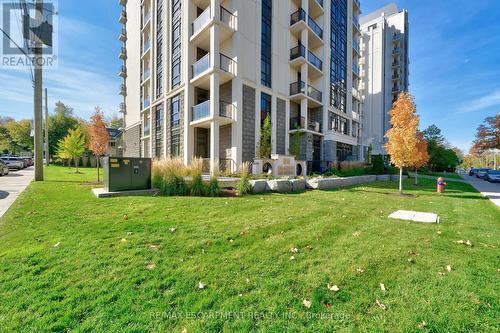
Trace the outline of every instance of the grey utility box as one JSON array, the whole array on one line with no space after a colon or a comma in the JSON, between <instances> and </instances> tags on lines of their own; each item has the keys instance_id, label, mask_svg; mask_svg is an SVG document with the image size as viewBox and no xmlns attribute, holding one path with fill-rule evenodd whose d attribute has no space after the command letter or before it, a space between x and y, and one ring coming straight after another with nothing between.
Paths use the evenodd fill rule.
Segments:
<instances>
[{"instance_id":1,"label":"grey utility box","mask_svg":"<svg viewBox=\"0 0 500 333\"><path fill-rule=\"evenodd\" d=\"M106 157L103 158L104 182L104 189L109 192L117 191L136 190L146 190L151 189L151 158Z\"/></svg>"}]
</instances>

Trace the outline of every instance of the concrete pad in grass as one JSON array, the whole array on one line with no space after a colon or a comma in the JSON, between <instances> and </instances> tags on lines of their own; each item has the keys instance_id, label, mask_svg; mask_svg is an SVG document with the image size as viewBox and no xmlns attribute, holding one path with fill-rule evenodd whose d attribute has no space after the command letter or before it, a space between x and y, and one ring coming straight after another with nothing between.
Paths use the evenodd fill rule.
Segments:
<instances>
[{"instance_id":1,"label":"concrete pad in grass","mask_svg":"<svg viewBox=\"0 0 500 333\"><path fill-rule=\"evenodd\" d=\"M396 219L411 221L415 222L430 223L439 223L439 217L437 214L433 213L421 212L402 210L397 210L399 211L394 212L389 215L389 218Z\"/></svg>"}]
</instances>

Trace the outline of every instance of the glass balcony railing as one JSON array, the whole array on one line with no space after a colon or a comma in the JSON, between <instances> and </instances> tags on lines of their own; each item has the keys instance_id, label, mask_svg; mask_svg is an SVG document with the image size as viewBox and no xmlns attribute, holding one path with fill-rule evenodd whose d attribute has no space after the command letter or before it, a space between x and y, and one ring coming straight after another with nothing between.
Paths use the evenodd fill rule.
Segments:
<instances>
[{"instance_id":1,"label":"glass balcony railing","mask_svg":"<svg viewBox=\"0 0 500 333\"><path fill-rule=\"evenodd\" d=\"M225 24L234 29L236 28L236 16L232 13L223 7L221 5L220 10L220 21Z\"/></svg>"},{"instance_id":2,"label":"glass balcony railing","mask_svg":"<svg viewBox=\"0 0 500 333\"><path fill-rule=\"evenodd\" d=\"M150 99L151 98L147 97L143 99L143 109L148 108L150 105Z\"/></svg>"},{"instance_id":3,"label":"glass balcony railing","mask_svg":"<svg viewBox=\"0 0 500 333\"><path fill-rule=\"evenodd\" d=\"M208 101L203 102L192 107L192 121L194 121L205 118L209 116L210 116L210 100L206 100Z\"/></svg>"},{"instance_id":4,"label":"glass balcony railing","mask_svg":"<svg viewBox=\"0 0 500 333\"><path fill-rule=\"evenodd\" d=\"M291 96L299 94L304 94L308 96L321 103L322 101L322 92L311 86L302 81L296 81L298 82L291 83L290 86L290 94Z\"/></svg>"},{"instance_id":5,"label":"glass balcony railing","mask_svg":"<svg viewBox=\"0 0 500 333\"><path fill-rule=\"evenodd\" d=\"M143 23L142 27L144 27L149 21L151 17L151 11L146 12L143 16Z\"/></svg>"},{"instance_id":6,"label":"glass balcony railing","mask_svg":"<svg viewBox=\"0 0 500 333\"><path fill-rule=\"evenodd\" d=\"M355 27L359 30L360 30L360 26L358 18L355 16L353 16L353 23Z\"/></svg>"},{"instance_id":7,"label":"glass balcony railing","mask_svg":"<svg viewBox=\"0 0 500 333\"><path fill-rule=\"evenodd\" d=\"M307 22L308 25L321 40L323 37L323 31L320 26L316 23L314 19L307 15L307 13L301 8L295 12L291 14L290 19L290 26L291 26L301 21Z\"/></svg>"},{"instance_id":8,"label":"glass balcony railing","mask_svg":"<svg viewBox=\"0 0 500 333\"><path fill-rule=\"evenodd\" d=\"M352 67L352 71L358 76L360 76L359 67L355 64L353 64Z\"/></svg>"},{"instance_id":9,"label":"glass balcony railing","mask_svg":"<svg viewBox=\"0 0 500 333\"><path fill-rule=\"evenodd\" d=\"M209 22L210 18L211 18L210 7L208 7L193 21L192 26L192 35L194 35L199 32L202 27Z\"/></svg>"},{"instance_id":10,"label":"glass balcony railing","mask_svg":"<svg viewBox=\"0 0 500 333\"><path fill-rule=\"evenodd\" d=\"M322 61L315 55L310 51L308 51L308 61L315 67L321 71L322 71Z\"/></svg>"},{"instance_id":11,"label":"glass balcony railing","mask_svg":"<svg viewBox=\"0 0 500 333\"><path fill-rule=\"evenodd\" d=\"M220 117L228 118L232 119L234 118L235 108L233 104L228 102L222 101L220 101L220 106L219 113Z\"/></svg>"},{"instance_id":12,"label":"glass balcony railing","mask_svg":"<svg viewBox=\"0 0 500 333\"><path fill-rule=\"evenodd\" d=\"M146 68L143 73L143 77L142 75L143 81L144 81L148 80L150 77L150 69L148 68Z\"/></svg>"},{"instance_id":13,"label":"glass balcony railing","mask_svg":"<svg viewBox=\"0 0 500 333\"><path fill-rule=\"evenodd\" d=\"M290 130L305 129L312 131L319 132L321 132L321 123L317 121L313 121L309 119L307 122L307 128L306 125L306 118L301 116L297 116L293 117L290 117Z\"/></svg>"},{"instance_id":14,"label":"glass balcony railing","mask_svg":"<svg viewBox=\"0 0 500 333\"><path fill-rule=\"evenodd\" d=\"M296 59L300 57L304 57L305 59L306 51L306 47L301 44L299 44L299 45L291 49L290 50L290 60L292 60Z\"/></svg>"},{"instance_id":15,"label":"glass balcony railing","mask_svg":"<svg viewBox=\"0 0 500 333\"><path fill-rule=\"evenodd\" d=\"M210 54L208 53L200 59L195 63L192 66L192 78L196 77L208 69L210 65Z\"/></svg>"},{"instance_id":16,"label":"glass balcony railing","mask_svg":"<svg viewBox=\"0 0 500 333\"><path fill-rule=\"evenodd\" d=\"M144 41L143 48L143 54L144 54L150 49L151 45L151 43L149 39L147 39Z\"/></svg>"},{"instance_id":17,"label":"glass balcony railing","mask_svg":"<svg viewBox=\"0 0 500 333\"><path fill-rule=\"evenodd\" d=\"M359 43L357 41L353 40L352 46L355 51L359 54L360 54L360 50Z\"/></svg>"},{"instance_id":18,"label":"glass balcony railing","mask_svg":"<svg viewBox=\"0 0 500 333\"><path fill-rule=\"evenodd\" d=\"M226 72L236 75L236 62L231 58L221 53L220 56L220 69Z\"/></svg>"}]
</instances>

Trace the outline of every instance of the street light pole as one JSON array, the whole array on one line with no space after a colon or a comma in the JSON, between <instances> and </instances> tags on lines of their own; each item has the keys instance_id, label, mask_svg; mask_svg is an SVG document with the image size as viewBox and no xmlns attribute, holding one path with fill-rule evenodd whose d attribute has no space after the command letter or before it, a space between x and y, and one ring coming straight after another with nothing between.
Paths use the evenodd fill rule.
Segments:
<instances>
[{"instance_id":1,"label":"street light pole","mask_svg":"<svg viewBox=\"0 0 500 333\"><path fill-rule=\"evenodd\" d=\"M43 45L40 39L36 35L34 38L35 42L34 49L34 143L35 157L34 161L35 167L35 181L43 181L43 159L42 155L43 147L42 111L42 65ZM42 22L43 18L43 0L35 0L35 12L37 22Z\"/></svg>"},{"instance_id":2,"label":"street light pole","mask_svg":"<svg viewBox=\"0 0 500 333\"><path fill-rule=\"evenodd\" d=\"M48 109L48 97L47 88L45 88L45 158L46 162L45 165L49 167L50 160L49 147L49 143L48 130L49 126Z\"/></svg>"}]
</instances>

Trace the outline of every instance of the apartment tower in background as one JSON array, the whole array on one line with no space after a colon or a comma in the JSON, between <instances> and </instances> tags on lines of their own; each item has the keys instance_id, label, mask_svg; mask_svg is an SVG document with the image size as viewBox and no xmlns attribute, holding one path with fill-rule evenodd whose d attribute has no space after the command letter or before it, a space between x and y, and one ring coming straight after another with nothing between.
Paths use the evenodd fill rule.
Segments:
<instances>
[{"instance_id":1,"label":"apartment tower in background","mask_svg":"<svg viewBox=\"0 0 500 333\"><path fill-rule=\"evenodd\" d=\"M386 154L383 146L385 142L384 136L390 125L389 113L399 93L408 90L409 85L408 14L407 10L399 11L395 4L390 4L361 18L362 40L361 44L363 55L361 67L364 71L362 80L364 101L363 105L362 142L365 152L371 144L373 154Z\"/></svg>"}]
</instances>

